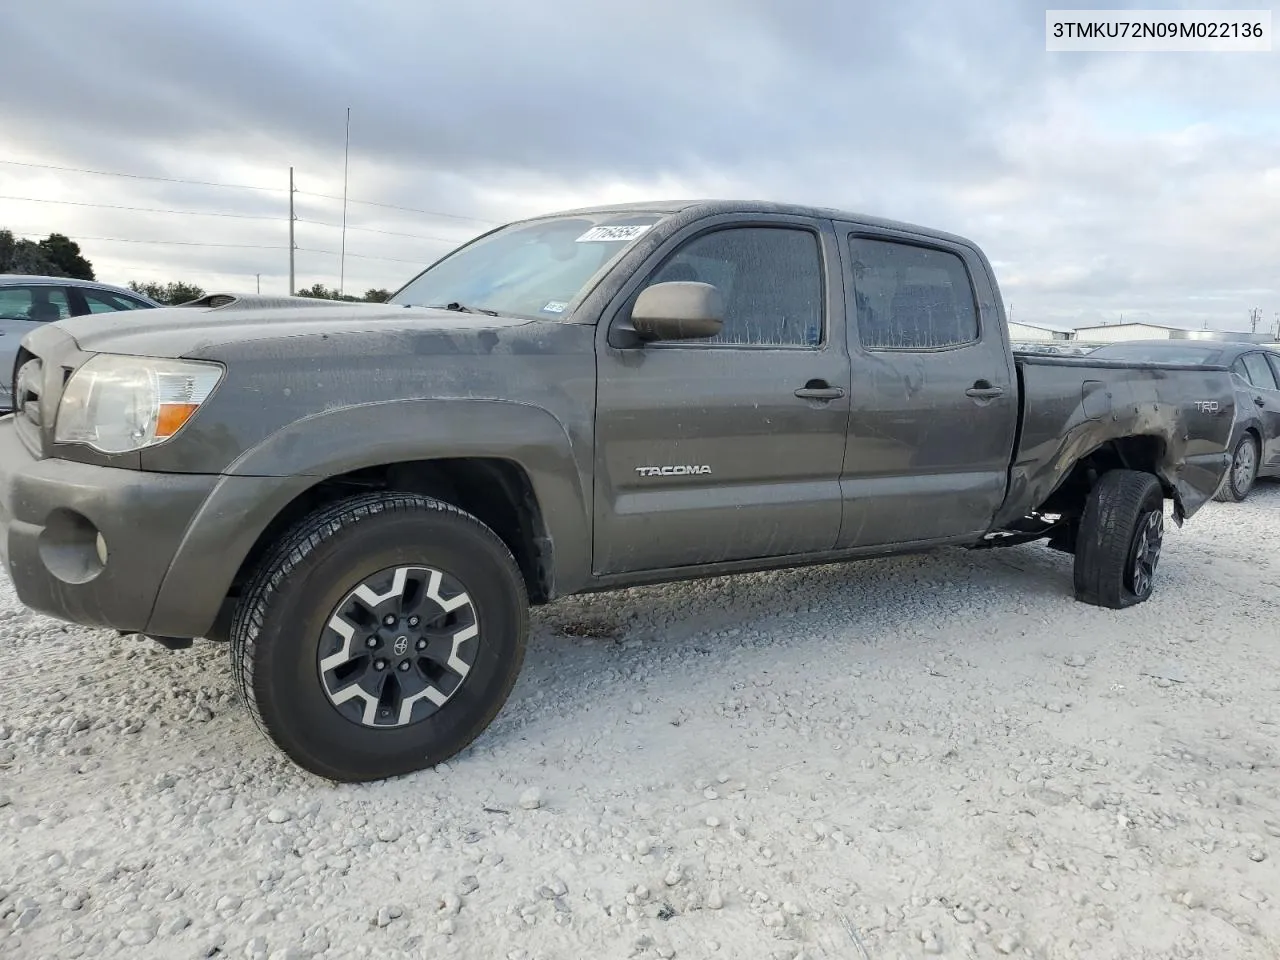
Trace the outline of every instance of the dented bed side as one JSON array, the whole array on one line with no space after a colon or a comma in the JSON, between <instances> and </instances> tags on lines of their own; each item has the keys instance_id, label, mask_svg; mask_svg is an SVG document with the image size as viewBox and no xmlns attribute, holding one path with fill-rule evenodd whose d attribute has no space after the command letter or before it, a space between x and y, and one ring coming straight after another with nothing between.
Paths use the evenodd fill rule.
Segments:
<instances>
[{"instance_id":1,"label":"dented bed side","mask_svg":"<svg viewBox=\"0 0 1280 960\"><path fill-rule=\"evenodd\" d=\"M1174 517L1178 522L1193 515L1215 492L1230 462L1227 447L1235 415L1235 395L1227 368L1221 366L1124 362L1020 353L1016 355L1021 409L1019 439L1010 471L1008 494L992 528L999 529L1039 508L1067 478L1077 463L1102 447L1122 441L1121 450L1143 449L1141 438L1150 438L1151 459L1140 466L1155 470L1175 504Z\"/></svg>"}]
</instances>

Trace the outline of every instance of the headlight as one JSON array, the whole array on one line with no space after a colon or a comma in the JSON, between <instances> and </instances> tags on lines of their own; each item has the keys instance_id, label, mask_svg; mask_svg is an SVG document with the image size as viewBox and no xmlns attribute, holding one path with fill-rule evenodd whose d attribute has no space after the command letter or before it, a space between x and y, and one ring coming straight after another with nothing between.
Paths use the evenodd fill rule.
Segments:
<instances>
[{"instance_id":1,"label":"headlight","mask_svg":"<svg viewBox=\"0 0 1280 960\"><path fill-rule=\"evenodd\" d=\"M225 372L219 364L191 361L98 354L77 369L66 384L56 415L55 442L82 443L107 454L131 452L164 442L179 432L216 387Z\"/></svg>"}]
</instances>

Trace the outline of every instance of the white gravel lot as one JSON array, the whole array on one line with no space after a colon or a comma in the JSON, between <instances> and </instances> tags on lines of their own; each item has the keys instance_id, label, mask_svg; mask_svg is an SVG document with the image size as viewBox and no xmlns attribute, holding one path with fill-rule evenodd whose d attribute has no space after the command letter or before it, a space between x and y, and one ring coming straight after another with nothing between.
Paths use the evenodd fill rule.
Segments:
<instances>
[{"instance_id":1,"label":"white gravel lot","mask_svg":"<svg viewBox=\"0 0 1280 960\"><path fill-rule=\"evenodd\" d=\"M298 771L262 739L234 695L224 648L208 643L173 653L138 638L65 626L19 608L6 581L0 590L0 957L359 957L574 958L891 958L920 956L1077 958L1271 958L1280 954L1280 695L1280 485L1262 485L1245 505L1210 504L1181 531L1170 526L1154 599L1122 614L1073 602L1068 557L1035 545L984 553L964 551L730 578L571 599L537 611L524 674L496 724L448 768L369 786L334 786Z\"/></svg>"}]
</instances>

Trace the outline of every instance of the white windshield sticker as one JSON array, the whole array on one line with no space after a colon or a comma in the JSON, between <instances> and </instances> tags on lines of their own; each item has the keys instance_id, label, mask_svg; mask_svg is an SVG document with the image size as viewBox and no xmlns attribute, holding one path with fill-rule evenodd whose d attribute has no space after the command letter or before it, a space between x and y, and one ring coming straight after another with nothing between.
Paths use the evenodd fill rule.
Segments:
<instances>
[{"instance_id":1,"label":"white windshield sticker","mask_svg":"<svg viewBox=\"0 0 1280 960\"><path fill-rule=\"evenodd\" d=\"M561 313L567 308L567 303L559 301L550 301L541 308L542 312L557 313Z\"/></svg>"},{"instance_id":2,"label":"white windshield sticker","mask_svg":"<svg viewBox=\"0 0 1280 960\"><path fill-rule=\"evenodd\" d=\"M592 228L577 238L577 242L607 242L630 241L634 240L650 229L651 225L647 224L631 224L629 225L597 226Z\"/></svg>"}]
</instances>

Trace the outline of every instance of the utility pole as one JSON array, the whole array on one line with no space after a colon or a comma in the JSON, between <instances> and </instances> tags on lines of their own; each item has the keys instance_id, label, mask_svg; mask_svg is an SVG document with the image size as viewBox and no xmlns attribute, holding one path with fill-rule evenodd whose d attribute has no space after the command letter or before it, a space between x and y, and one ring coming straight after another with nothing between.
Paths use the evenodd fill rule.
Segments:
<instances>
[{"instance_id":1,"label":"utility pole","mask_svg":"<svg viewBox=\"0 0 1280 960\"><path fill-rule=\"evenodd\" d=\"M342 223L342 228L340 252L340 272L339 293L340 297L344 291L345 267L345 238L347 214L347 196L349 147L350 108L348 107L346 113L346 130L344 142L344 169Z\"/></svg>"},{"instance_id":2,"label":"utility pole","mask_svg":"<svg viewBox=\"0 0 1280 960\"><path fill-rule=\"evenodd\" d=\"M256 291L259 295L261 291L260 288L260 273L255 273L256 283Z\"/></svg>"},{"instance_id":3,"label":"utility pole","mask_svg":"<svg viewBox=\"0 0 1280 960\"><path fill-rule=\"evenodd\" d=\"M292 165L289 169L289 286L288 295L293 296L296 290L295 283L295 222L296 218L294 208L294 170Z\"/></svg>"},{"instance_id":4,"label":"utility pole","mask_svg":"<svg viewBox=\"0 0 1280 960\"><path fill-rule=\"evenodd\" d=\"M1250 311L1250 317L1251 333L1256 334L1258 324L1261 319L1261 309L1256 307Z\"/></svg>"}]
</instances>

